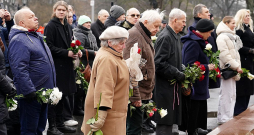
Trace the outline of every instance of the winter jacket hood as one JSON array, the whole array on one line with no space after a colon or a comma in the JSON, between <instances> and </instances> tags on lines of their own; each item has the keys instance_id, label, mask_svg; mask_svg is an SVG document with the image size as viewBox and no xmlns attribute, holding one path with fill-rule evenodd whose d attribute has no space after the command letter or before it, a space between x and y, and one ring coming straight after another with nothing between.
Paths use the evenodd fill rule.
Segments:
<instances>
[{"instance_id":1,"label":"winter jacket hood","mask_svg":"<svg viewBox=\"0 0 254 135\"><path fill-rule=\"evenodd\" d=\"M234 36L236 32L235 31L235 30L232 31L226 24L221 21L217 27L216 32L217 36L218 35L222 33L227 33L234 34Z\"/></svg>"}]
</instances>

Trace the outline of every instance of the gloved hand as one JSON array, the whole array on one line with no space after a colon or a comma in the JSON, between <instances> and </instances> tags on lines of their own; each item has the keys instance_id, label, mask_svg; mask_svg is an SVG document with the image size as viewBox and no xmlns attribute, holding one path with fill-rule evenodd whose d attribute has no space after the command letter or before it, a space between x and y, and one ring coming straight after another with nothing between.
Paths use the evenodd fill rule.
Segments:
<instances>
[{"instance_id":1,"label":"gloved hand","mask_svg":"<svg viewBox=\"0 0 254 135\"><path fill-rule=\"evenodd\" d=\"M11 92L7 95L8 100L9 99L15 97L15 96L17 92L15 86L13 84Z\"/></svg>"},{"instance_id":2,"label":"gloved hand","mask_svg":"<svg viewBox=\"0 0 254 135\"><path fill-rule=\"evenodd\" d=\"M176 77L177 81L180 81L181 82L185 80L185 76L183 72L178 72L178 75Z\"/></svg>"},{"instance_id":3,"label":"gloved hand","mask_svg":"<svg viewBox=\"0 0 254 135\"><path fill-rule=\"evenodd\" d=\"M31 101L36 100L36 92L34 91L24 96L26 100L30 102Z\"/></svg>"},{"instance_id":4,"label":"gloved hand","mask_svg":"<svg viewBox=\"0 0 254 135\"><path fill-rule=\"evenodd\" d=\"M93 125L90 125L92 131L94 132L100 130L101 128L104 124L105 120L107 116L107 111L99 110L98 111L98 120L96 121L95 122Z\"/></svg>"}]
</instances>

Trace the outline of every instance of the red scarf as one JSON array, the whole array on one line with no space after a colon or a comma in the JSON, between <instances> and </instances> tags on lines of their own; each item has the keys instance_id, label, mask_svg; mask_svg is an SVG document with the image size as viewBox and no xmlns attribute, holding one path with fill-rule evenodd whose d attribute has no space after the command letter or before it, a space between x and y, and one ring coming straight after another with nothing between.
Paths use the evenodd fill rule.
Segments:
<instances>
[{"instance_id":1,"label":"red scarf","mask_svg":"<svg viewBox=\"0 0 254 135\"><path fill-rule=\"evenodd\" d=\"M203 39L203 36L198 33L194 30L191 31L194 33L194 34L202 39ZM205 42L205 44L208 44L209 43L206 39Z\"/></svg>"}]
</instances>

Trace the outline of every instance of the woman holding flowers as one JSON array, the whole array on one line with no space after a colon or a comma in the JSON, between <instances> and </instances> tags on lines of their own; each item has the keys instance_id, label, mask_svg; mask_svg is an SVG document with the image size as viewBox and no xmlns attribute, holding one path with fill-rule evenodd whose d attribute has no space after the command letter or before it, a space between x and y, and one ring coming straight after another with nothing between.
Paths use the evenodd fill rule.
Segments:
<instances>
[{"instance_id":1,"label":"woman holding flowers","mask_svg":"<svg viewBox=\"0 0 254 135\"><path fill-rule=\"evenodd\" d=\"M83 123L81 129L84 134L87 135L89 131L95 132L96 131L101 130L104 135L126 135L126 125L127 109L129 97L129 73L128 68L124 59L123 60L122 52L125 47L125 42L129 35L128 31L126 29L116 26L111 26L104 31L99 38L100 38L101 42L101 47L96 56L94 62L89 86L88 91L85 102L85 113ZM91 125L85 124L90 118L95 117L97 110L97 106L99 107L98 114L98 120ZM101 94L101 99L100 106L98 106L100 99Z\"/></svg>"},{"instance_id":2,"label":"woman holding flowers","mask_svg":"<svg viewBox=\"0 0 254 135\"><path fill-rule=\"evenodd\" d=\"M242 73L240 58L238 51L242 45L242 41L241 41L240 37L235 34L235 22L234 17L230 16L227 16L223 18L223 19L219 24L216 30L216 32L218 36L216 40L218 47L220 51L219 59L220 61L220 68L222 69L226 68L225 65L230 65L230 67L229 68L239 73ZM218 112L217 117L219 125L220 124L224 123L233 118L234 109L236 98L236 81L240 80L240 76L239 74L235 76L226 80L223 78L221 79L221 83L219 101Z\"/></svg>"},{"instance_id":3,"label":"woman holding flowers","mask_svg":"<svg viewBox=\"0 0 254 135\"><path fill-rule=\"evenodd\" d=\"M210 96L209 95L209 91L208 87L209 81L209 70L214 70L214 64L209 64L209 59L204 52L205 48L207 49L211 49L210 44L206 41L213 31L214 27L213 22L207 19L201 19L196 25L196 30L193 26L189 27L189 33L181 38L181 41L185 44L183 45L182 54L183 64L186 66L192 66L194 63L198 65L205 71L202 77L193 84L192 91L191 95L186 97L183 96L183 123L180 128L180 130L187 130L188 134L192 135L195 131L195 129L199 133L208 133L207 128L207 100Z\"/></svg>"},{"instance_id":4,"label":"woman holding flowers","mask_svg":"<svg viewBox=\"0 0 254 135\"><path fill-rule=\"evenodd\" d=\"M253 63L254 55L254 41L253 26L253 22L250 15L250 10L244 9L242 9L237 12L235 16L236 28L236 34L240 37L241 41L242 39L243 47L239 49L239 52L241 60L241 66L246 69L250 71L251 75L252 74L254 73L254 61ZM250 95L254 95L254 80L250 80L246 77L242 77L240 81L236 82L236 101L234 111L234 116L238 115L247 109L249 103Z\"/></svg>"}]
</instances>

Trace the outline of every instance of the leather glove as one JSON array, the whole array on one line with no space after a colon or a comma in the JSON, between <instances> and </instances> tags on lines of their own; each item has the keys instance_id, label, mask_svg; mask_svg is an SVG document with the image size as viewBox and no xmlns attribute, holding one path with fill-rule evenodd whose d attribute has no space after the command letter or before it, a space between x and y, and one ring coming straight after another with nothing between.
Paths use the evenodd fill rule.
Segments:
<instances>
[{"instance_id":1,"label":"leather glove","mask_svg":"<svg viewBox=\"0 0 254 135\"><path fill-rule=\"evenodd\" d=\"M36 100L36 92L34 92L36 91L32 92L24 96L26 100L30 102L31 101Z\"/></svg>"},{"instance_id":2,"label":"leather glove","mask_svg":"<svg viewBox=\"0 0 254 135\"><path fill-rule=\"evenodd\" d=\"M177 76L176 77L177 80L181 82L185 80L185 76L183 72L179 72Z\"/></svg>"},{"instance_id":3,"label":"leather glove","mask_svg":"<svg viewBox=\"0 0 254 135\"><path fill-rule=\"evenodd\" d=\"M13 85L12 88L11 92L9 93L7 97L8 99L13 98L14 98L17 92L15 86L12 84Z\"/></svg>"},{"instance_id":4,"label":"leather glove","mask_svg":"<svg viewBox=\"0 0 254 135\"><path fill-rule=\"evenodd\" d=\"M100 130L101 128L104 124L105 120L107 116L107 111L99 110L98 111L98 118L97 122L96 120L94 124L90 125L92 131L94 132Z\"/></svg>"}]
</instances>

